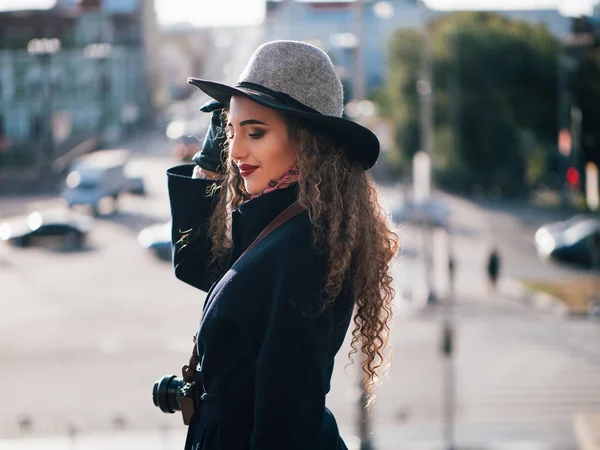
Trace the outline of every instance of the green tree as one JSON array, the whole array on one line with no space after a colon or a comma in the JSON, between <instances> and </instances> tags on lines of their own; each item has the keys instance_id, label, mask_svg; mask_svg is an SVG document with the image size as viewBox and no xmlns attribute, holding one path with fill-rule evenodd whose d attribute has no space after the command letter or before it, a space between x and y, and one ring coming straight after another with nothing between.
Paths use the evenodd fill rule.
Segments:
<instances>
[{"instance_id":1,"label":"green tree","mask_svg":"<svg viewBox=\"0 0 600 450\"><path fill-rule=\"evenodd\" d=\"M432 25L432 60L434 99L435 144L432 157L437 181L451 188L468 189L476 183L487 189L498 187L505 193L519 192L534 172L528 166L534 149L552 151L556 138L556 82L557 64L556 41L545 28L518 21L511 21L496 13L467 12L443 16ZM403 157L397 159L405 164L420 147L419 128L419 100L415 89L421 67L422 39L418 31L402 30L394 34L389 47L390 75L387 87L390 100L388 109L390 116L397 124L396 149ZM539 164L540 158L536 152L535 162ZM460 139L455 139L456 130Z\"/></svg>"},{"instance_id":2,"label":"green tree","mask_svg":"<svg viewBox=\"0 0 600 450\"><path fill-rule=\"evenodd\" d=\"M578 65L572 80L573 101L581 110L582 115L581 130L581 154L576 156L582 163L588 161L594 161L600 168L600 54L600 47L595 47L582 49Z\"/></svg>"}]
</instances>

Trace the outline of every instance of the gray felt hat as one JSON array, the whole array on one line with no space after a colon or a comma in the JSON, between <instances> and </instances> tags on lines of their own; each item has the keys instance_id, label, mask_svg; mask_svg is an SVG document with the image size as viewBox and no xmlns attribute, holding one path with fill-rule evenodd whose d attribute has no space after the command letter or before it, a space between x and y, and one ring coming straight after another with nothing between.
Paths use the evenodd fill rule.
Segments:
<instances>
[{"instance_id":1,"label":"gray felt hat","mask_svg":"<svg viewBox=\"0 0 600 450\"><path fill-rule=\"evenodd\" d=\"M262 105L305 120L309 126L330 135L338 142L351 158L362 163L365 169L371 168L375 163L379 154L380 144L374 133L357 123L342 117L343 109L343 92L341 82L328 55L317 47L306 43L295 41L273 41L261 45L252 56L236 84L232 86L195 78L188 78L188 83L194 85L211 97L224 104L228 104L232 95L243 95Z\"/></svg>"}]
</instances>

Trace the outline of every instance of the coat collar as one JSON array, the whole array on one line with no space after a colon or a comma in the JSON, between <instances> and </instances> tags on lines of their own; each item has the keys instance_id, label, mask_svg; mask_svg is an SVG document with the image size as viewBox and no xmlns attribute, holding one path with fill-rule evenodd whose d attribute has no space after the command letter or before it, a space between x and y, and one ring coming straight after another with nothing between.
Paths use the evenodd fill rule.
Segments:
<instances>
[{"instance_id":1,"label":"coat collar","mask_svg":"<svg viewBox=\"0 0 600 450\"><path fill-rule=\"evenodd\" d=\"M258 197L245 202L232 212L232 236L234 249L234 253L238 255L242 253L269 224L275 218L298 198L298 184L294 182L291 186L266 193Z\"/></svg>"}]
</instances>

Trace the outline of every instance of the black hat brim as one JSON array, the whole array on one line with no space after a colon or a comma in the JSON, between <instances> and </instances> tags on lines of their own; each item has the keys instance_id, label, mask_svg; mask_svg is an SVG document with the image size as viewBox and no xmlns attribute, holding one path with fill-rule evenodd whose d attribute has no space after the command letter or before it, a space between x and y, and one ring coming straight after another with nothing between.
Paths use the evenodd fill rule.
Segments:
<instances>
[{"instance_id":1,"label":"black hat brim","mask_svg":"<svg viewBox=\"0 0 600 450\"><path fill-rule=\"evenodd\" d=\"M377 160L380 150L380 144L376 135L369 129L353 121L344 118L306 111L291 105L286 104L267 94L242 87L235 87L207 80L189 77L188 83L195 86L212 98L227 106L232 95L242 95L262 105L305 120L312 128L330 135L348 153L350 158L363 164L366 171L371 168Z\"/></svg>"}]
</instances>

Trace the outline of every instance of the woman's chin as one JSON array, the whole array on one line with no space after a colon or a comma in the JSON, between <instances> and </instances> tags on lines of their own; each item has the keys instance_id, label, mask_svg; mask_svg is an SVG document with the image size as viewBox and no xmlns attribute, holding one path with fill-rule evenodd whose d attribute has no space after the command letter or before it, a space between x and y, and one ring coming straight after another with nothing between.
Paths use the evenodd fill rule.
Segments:
<instances>
[{"instance_id":1,"label":"woman's chin","mask_svg":"<svg viewBox=\"0 0 600 450\"><path fill-rule=\"evenodd\" d=\"M246 191L252 196L259 195L266 187L262 188L255 183L249 182L245 179L244 186Z\"/></svg>"}]
</instances>

